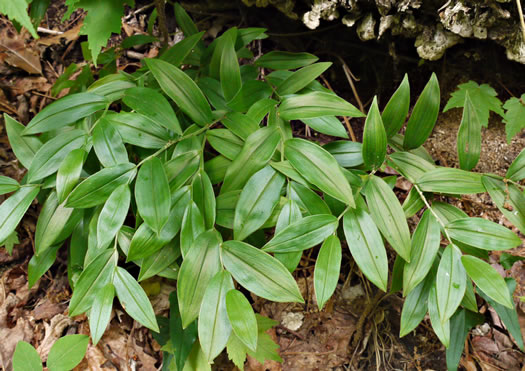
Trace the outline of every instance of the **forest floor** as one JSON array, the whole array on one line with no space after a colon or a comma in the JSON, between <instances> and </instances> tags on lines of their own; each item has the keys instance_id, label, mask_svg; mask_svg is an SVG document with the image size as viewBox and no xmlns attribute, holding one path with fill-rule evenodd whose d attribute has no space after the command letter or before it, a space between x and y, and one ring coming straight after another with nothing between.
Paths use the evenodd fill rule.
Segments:
<instances>
[{"instance_id":1,"label":"forest floor","mask_svg":"<svg viewBox=\"0 0 525 371\"><path fill-rule=\"evenodd\" d=\"M398 335L401 309L403 302L401 295L388 295L378 301L375 290L360 274L347 251L343 254L342 274L335 294L323 311L318 312L313 291L313 274L316 252L313 248L303 258L295 275L305 300L305 305L276 303L254 298L254 308L260 313L280 322L270 333L279 346L283 363L271 362L261 365L249 358L245 370L273 370L446 370L445 350L431 329L428 318L413 332L401 339ZM15 244L12 255L0 248L0 365L10 371L10 361L17 341L24 340L34 344L44 361L54 340L66 334L90 334L86 315L70 318L67 314L68 302L71 296L67 275L67 250L60 249L56 264L29 290L27 283L27 267L34 248L33 239L38 211L41 206L35 203L18 228L19 242ZM19 56L0 53L0 110L25 123L46 105L53 101L49 90L70 63L83 63L80 44L84 39L78 34L84 15L77 13L64 23L59 22L64 10L63 3L54 1L43 27L64 32L62 36L44 35L37 41L15 35L6 20L0 19L0 44L9 42L17 47ZM117 307L113 310L110 326L97 346L89 346L85 359L76 370L157 370L162 363L160 346L153 340L148 330L141 327ZM525 355L519 350L494 311L479 300L480 311L485 317L486 323L473 330L467 340L461 366L467 370L521 370L525 363ZM362 79L355 85L366 107L375 93L387 96L395 90L402 74L414 67L413 57L409 56L406 63L387 62L388 74L378 75L379 65L373 53L385 53L381 48L366 57L361 56L348 65ZM488 128L483 130L481 159L475 171L503 174L516 156L525 146L525 135L518 134L508 145L502 121L492 115ZM456 136L462 113L457 109L441 114L431 137L425 145L435 160L442 165L457 167ZM420 92L430 70L441 70L442 107L457 84L481 77L477 71L457 72L460 58L456 56L455 64L447 64L454 73L448 73L446 62L425 65L419 70L409 73L414 92ZM447 200L456 204L472 216L484 217L511 227L485 194ZM0 174L20 180L24 174L10 149L4 126L0 120ZM216 14L196 17L203 29L211 29L205 37L210 40L227 26L248 22L251 17L244 14L241 21L229 12L227 18ZM525 262L519 261L506 271L499 263L498 254L493 254L490 261L503 275L516 279L518 286L515 297L525 296ZM175 289L175 282L164 280L151 300L158 315L166 315L169 307L169 293ZM351 100L353 96L341 68L335 67L324 76L337 93ZM123 70L137 67L143 56L155 56L159 47L154 46L121 55L118 68ZM123 35L128 36L146 31L147 12L134 14L128 9ZM319 52L322 59L337 50L336 45L328 42L315 46L315 38L308 36L308 40L300 39L296 44L313 53ZM524 73L504 86L519 95L519 87L525 87ZM278 47L286 49L295 39L263 42L263 49ZM263 19L243 26L267 26L271 34L274 22L266 11ZM234 370L224 352L213 366L218 370ZM407 183L400 178L395 189L401 201L408 193ZM525 303L517 301L521 329L525 333ZM352 119L352 126L359 140L364 121ZM363 68L366 58L375 58L370 71ZM525 258L525 249L517 248L509 253ZM308 135L303 128L296 127L297 135ZM322 143L335 139L324 136L317 136ZM111 42L117 46L122 39L116 36ZM505 74L506 61L498 72ZM411 221L412 227L417 224L417 214ZM513 70L523 71L523 66L513 66ZM507 94L501 87L495 86L502 95ZM43 73L34 73L35 68Z\"/></svg>"}]
</instances>

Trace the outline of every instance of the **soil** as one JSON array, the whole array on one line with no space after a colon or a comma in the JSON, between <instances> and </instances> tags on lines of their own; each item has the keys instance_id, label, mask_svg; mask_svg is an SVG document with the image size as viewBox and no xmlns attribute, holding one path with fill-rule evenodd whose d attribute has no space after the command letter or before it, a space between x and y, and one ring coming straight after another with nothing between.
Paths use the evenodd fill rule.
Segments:
<instances>
[{"instance_id":1,"label":"soil","mask_svg":"<svg viewBox=\"0 0 525 371\"><path fill-rule=\"evenodd\" d=\"M269 334L280 346L283 363L267 362L264 366L249 358L245 370L446 370L445 350L431 329L428 318L410 334L400 339L398 335L403 300L400 295L381 296L360 273L345 248L340 279L335 295L321 312L317 310L312 281L317 249L312 249L303 258L295 275L305 300L305 305L274 303L252 297L256 311L280 322ZM210 29L206 37L208 41L228 26L266 26L274 37L254 45L264 51L272 49L310 51L325 60L334 60L335 66L324 76L336 92L357 105L357 99L350 88L337 58L342 57L359 80L355 82L358 95L366 107L377 93L382 106L396 88L405 72L409 73L414 101L432 71L438 72L444 102L459 83L472 79L480 83L488 82L497 89L502 100L509 97L509 91L517 95L525 88L523 66L506 61L504 56L479 44L454 49L443 61L420 65L410 46L401 44L393 45L387 39L381 44L363 44L343 29L325 27L313 32L306 31L302 25L284 19L275 10L242 8L225 13L193 13L201 29ZM72 318L67 317L67 305L71 295L67 279L67 251L60 249L56 264L30 290L27 286L27 266L33 251L33 237L40 204L34 203L18 229L20 243L16 244L12 256L0 248L0 353L0 362L7 371L16 342L23 340L33 343L45 361L52 343L63 334L90 334L85 315ZM24 123L53 100L48 90L70 63L82 63L80 44L84 39L78 36L78 26L84 14L77 12L65 23L59 23L65 8L62 1L53 1L43 27L65 31L77 29L65 39L52 41L50 46L23 38L20 42L39 56L43 74L38 77L26 73L16 66L0 63L0 111L6 112ZM153 340L148 330L141 327L116 306L109 329L96 347L90 345L85 359L76 370L157 370L162 363L160 346ZM525 355L519 351L497 316L487 305L480 303L487 325L469 335L461 365L467 370L519 370L524 365ZM503 175L511 162L525 146L525 136L519 134L507 145L503 123L493 114L487 129L483 129L481 159L475 170ZM462 111L455 109L440 115L436 127L425 146L439 165L457 167L456 137ZM485 194L447 200L460 206L472 216L481 216L510 226ZM20 180L24 175L10 149L4 127L0 121L0 174ZM163 280L148 283L154 288L152 299L157 314L166 316L173 283ZM521 261L505 272L495 253L490 261L504 275L514 277L518 283L516 295L525 296L525 268ZM148 11L128 17L125 29L132 33L145 30ZM215 361L214 370L234 370L224 353ZM298 136L313 136L322 143L335 139L307 132L298 125L294 130ZM119 58L119 68L136 68L137 60L129 55ZM351 120L353 130L360 141L363 119ZM396 192L402 200L409 191L399 182ZM525 303L520 303L519 319L525 324ZM154 55L158 49L138 50L139 54ZM525 256L523 247L512 250L512 255ZM123 36L114 36L110 43L117 46ZM137 0L136 9L148 4ZM417 214L410 222L415 227L418 218ZM173 31L176 25L170 21L167 26ZM480 52L487 64L479 63ZM9 26L2 20L2 30Z\"/></svg>"}]
</instances>

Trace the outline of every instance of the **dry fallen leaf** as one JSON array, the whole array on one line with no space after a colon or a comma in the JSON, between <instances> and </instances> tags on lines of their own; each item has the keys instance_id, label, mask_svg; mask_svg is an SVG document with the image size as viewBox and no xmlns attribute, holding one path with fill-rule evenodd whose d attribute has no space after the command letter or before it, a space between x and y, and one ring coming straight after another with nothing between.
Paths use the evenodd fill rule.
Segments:
<instances>
[{"instance_id":1,"label":"dry fallen leaf","mask_svg":"<svg viewBox=\"0 0 525 371\"><path fill-rule=\"evenodd\" d=\"M38 40L38 44L42 45L49 46L61 43L63 39L68 43L78 38L79 31L83 24L84 23L80 22L69 30L66 31L61 34L47 37L43 37Z\"/></svg>"},{"instance_id":2,"label":"dry fallen leaf","mask_svg":"<svg viewBox=\"0 0 525 371\"><path fill-rule=\"evenodd\" d=\"M35 50L30 48L21 37L20 35L9 31L8 29L4 29L0 35L0 61L4 62L14 67L20 68L31 74L42 74L42 71L39 54Z\"/></svg>"}]
</instances>

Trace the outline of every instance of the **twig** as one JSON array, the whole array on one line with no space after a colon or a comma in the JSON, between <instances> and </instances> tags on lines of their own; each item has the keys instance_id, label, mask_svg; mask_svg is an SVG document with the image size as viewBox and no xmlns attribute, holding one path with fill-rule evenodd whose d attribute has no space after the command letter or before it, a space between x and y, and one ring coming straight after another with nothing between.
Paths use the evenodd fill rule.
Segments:
<instances>
[{"instance_id":1,"label":"twig","mask_svg":"<svg viewBox=\"0 0 525 371\"><path fill-rule=\"evenodd\" d=\"M37 32L46 34L55 35L60 35L64 34L64 32L55 30L47 29L42 27L38 27L37 30Z\"/></svg>"},{"instance_id":2,"label":"twig","mask_svg":"<svg viewBox=\"0 0 525 371\"><path fill-rule=\"evenodd\" d=\"M359 79L354 76L346 63L341 56L337 56L340 61L342 64L343 70L348 81L350 85L356 100L359 106L360 111L364 114L366 114L364 107L355 87L353 81L359 81Z\"/></svg>"},{"instance_id":3,"label":"twig","mask_svg":"<svg viewBox=\"0 0 525 371\"><path fill-rule=\"evenodd\" d=\"M158 15L158 19L159 27L161 35L162 43L163 47L164 47L168 46L169 36L166 20L165 5L165 0L155 0L155 3Z\"/></svg>"},{"instance_id":4,"label":"twig","mask_svg":"<svg viewBox=\"0 0 525 371\"><path fill-rule=\"evenodd\" d=\"M155 3L151 3L149 4L144 6L134 11L123 18L124 21L128 21L130 19L134 16L143 12L147 10L155 5Z\"/></svg>"},{"instance_id":5,"label":"twig","mask_svg":"<svg viewBox=\"0 0 525 371\"><path fill-rule=\"evenodd\" d=\"M522 8L520 0L516 0L517 10L518 8L518 13L520 18L520 22L522 33L523 42L525 42L525 22Z\"/></svg>"},{"instance_id":6,"label":"twig","mask_svg":"<svg viewBox=\"0 0 525 371\"><path fill-rule=\"evenodd\" d=\"M347 116L343 116L343 119L345 123L345 125L350 135L352 141L357 142L357 139L354 132L352 128L349 120ZM329 90L330 89L332 92L333 90L330 84L327 80L322 74L321 77L321 78Z\"/></svg>"}]
</instances>

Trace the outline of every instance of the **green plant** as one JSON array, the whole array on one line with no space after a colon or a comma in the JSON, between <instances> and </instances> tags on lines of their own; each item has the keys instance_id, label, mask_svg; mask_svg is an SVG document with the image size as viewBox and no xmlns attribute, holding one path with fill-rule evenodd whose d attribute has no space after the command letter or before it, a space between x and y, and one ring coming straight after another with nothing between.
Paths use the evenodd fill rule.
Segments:
<instances>
[{"instance_id":1,"label":"green plant","mask_svg":"<svg viewBox=\"0 0 525 371\"><path fill-rule=\"evenodd\" d=\"M36 228L35 253L29 264L29 285L33 285L53 263L61 246L68 247L68 274L73 293L69 307L69 315L88 314L92 341L96 344L106 328L115 295L130 316L151 330L163 348L165 368L205 370L223 348L241 370L247 353L262 362L266 359L280 360L275 345L265 331L276 323L255 313L241 288L270 301L303 303L302 295L291 273L296 269L303 251L321 244L314 272L314 287L318 305L321 310L336 288L341 266L341 238L345 238L353 258L366 277L381 291L402 291L406 298L401 317L401 337L414 330L428 311L433 328L445 346L450 369L457 367L468 331L479 321L475 292L488 297L500 312L514 313L503 318L509 329L517 324L512 295L502 277L486 262L489 250L508 250L522 243L519 238L501 225L479 218L471 218L458 208L433 199L433 193L459 197L463 194L488 192L506 217L524 233L525 227L524 197L518 182L525 178L525 154L520 154L504 177L436 166L422 145L431 133L439 112L440 94L437 78L433 74L416 103L406 125L405 136L398 134L409 112L410 87L407 76L381 113L375 98L366 117L362 144L342 139L323 146L293 136L290 121L302 122L320 133L348 137L337 116L365 117L363 113L316 81L331 63L316 63L319 58L307 53L270 52L252 61L253 55L246 45L265 36L263 28L229 29L206 47L188 15L179 11L177 20L187 37L133 74L120 73L103 77L81 92L66 96L40 111L26 127L4 115L8 137L15 155L28 172L20 184L10 178L0 177L1 193L15 192L0 206L0 239L12 244L17 225L36 196L43 205ZM177 281L177 291L170 296L170 318L157 318L140 282L155 276ZM414 185L402 206L389 183L377 175L386 163ZM397 254L389 288L387 245ZM412 236L405 219L425 209ZM273 70L259 80L260 69ZM515 338L522 349L521 337Z\"/></svg>"}]
</instances>

